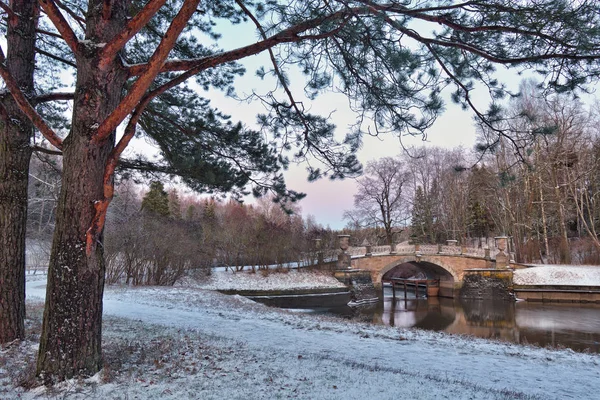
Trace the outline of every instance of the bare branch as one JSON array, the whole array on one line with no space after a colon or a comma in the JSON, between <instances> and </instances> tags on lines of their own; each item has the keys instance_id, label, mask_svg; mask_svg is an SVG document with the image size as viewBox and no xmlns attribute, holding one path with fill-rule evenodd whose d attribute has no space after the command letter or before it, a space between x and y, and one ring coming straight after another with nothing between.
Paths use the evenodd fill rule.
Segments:
<instances>
[{"instance_id":1,"label":"bare branch","mask_svg":"<svg viewBox=\"0 0 600 400\"><path fill-rule=\"evenodd\" d=\"M68 101L74 99L74 92L56 92L54 93L47 93L40 95L36 96L34 102L37 104L53 101Z\"/></svg>"},{"instance_id":2,"label":"bare branch","mask_svg":"<svg viewBox=\"0 0 600 400\"><path fill-rule=\"evenodd\" d=\"M77 66L76 64L66 59L60 57L36 47L35 49L37 53L43 55L47 57L63 63L70 66L74 68L78 67Z\"/></svg>"},{"instance_id":3,"label":"bare branch","mask_svg":"<svg viewBox=\"0 0 600 400\"><path fill-rule=\"evenodd\" d=\"M32 122L35 126L44 136L48 141L58 149L62 149L62 141L39 114L30 103L25 95L21 90L19 86L5 65L5 55L0 47L0 77L2 77L13 98L21 110Z\"/></svg>"}]
</instances>

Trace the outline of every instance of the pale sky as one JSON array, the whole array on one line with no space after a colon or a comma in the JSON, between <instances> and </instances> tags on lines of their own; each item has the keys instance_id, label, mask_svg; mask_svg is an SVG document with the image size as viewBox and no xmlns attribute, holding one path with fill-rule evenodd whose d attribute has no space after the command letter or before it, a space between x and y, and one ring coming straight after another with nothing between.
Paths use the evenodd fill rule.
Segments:
<instances>
[{"instance_id":1,"label":"pale sky","mask_svg":"<svg viewBox=\"0 0 600 400\"><path fill-rule=\"evenodd\" d=\"M313 215L318 223L336 229L342 229L346 224L342 217L344 212L353 208L353 197L356 192L355 180L333 181L326 178L311 183L307 181L306 165L292 166L285 174L288 188L308 194L300 203L303 216ZM446 105L446 110L427 133L427 141L423 142L421 138L403 137L404 146L414 145L419 146L423 145L450 148L462 146L468 151L474 146L476 136L471 113L462 110L457 106L448 101ZM331 114L332 121L336 124L339 137L343 138L350 126L355 120L355 116L350 110L347 99L341 94L327 93L312 101L302 98L304 83L302 75L291 73L289 75L295 99L303 102L303 106L315 113L324 116ZM263 65L267 71L271 66L267 53L245 58L241 63L248 69L244 76L236 79L235 87L240 97L250 94L253 90L262 93L274 88L274 80L267 78L262 80L255 76L256 69ZM389 134L378 138L365 136L362 149L358 153L359 160L364 166L369 161L383 157L400 155L403 150L397 138ZM258 113L265 112L260 104L240 103L219 93L211 93L210 97L213 105L231 116L233 121L241 121L252 127ZM239 47L257 39L253 26L243 25L223 27L223 36L218 44L226 49ZM476 93L473 98L481 101L476 105L483 110L487 109L488 103L487 96ZM521 78L514 77L510 88L516 89Z\"/></svg>"},{"instance_id":2,"label":"pale sky","mask_svg":"<svg viewBox=\"0 0 600 400\"><path fill-rule=\"evenodd\" d=\"M312 215L319 224L334 229L342 229L346 224L342 217L345 210L350 210L353 206L353 197L356 192L356 185L353 179L331 181L326 178L311 183L307 181L306 165L293 165L285 174L287 185L291 189L303 192L308 195L299 202L303 216ZM414 145L419 146L423 145L450 148L461 146L470 151L475 142L475 129L473 125L472 114L453 104L447 103L446 110L427 133L427 142L423 141L421 137L403 137L404 146ZM304 106L325 117L331 113L331 119L336 125L341 139L355 120L355 116L349 108L345 96L335 93L326 93L313 101L302 99ZM391 134L383 134L380 138L366 136L358 155L359 161L365 165L369 161L388 156L398 156L403 150L397 138ZM213 105L231 116L233 121L239 120L250 126L254 126L257 114L264 111L261 105L256 103L240 103L236 100L224 96L220 93L215 93L210 96ZM254 77L255 63L260 56L250 60L246 76L237 79L236 88L240 97L254 90L263 92L271 88L272 84ZM302 89L295 91L295 96L302 96ZM487 109L487 102L480 104L481 109Z\"/></svg>"},{"instance_id":3,"label":"pale sky","mask_svg":"<svg viewBox=\"0 0 600 400\"><path fill-rule=\"evenodd\" d=\"M318 223L336 229L343 228L347 223L342 219L343 211L353 208L353 196L356 191L355 181L351 179L340 181L331 181L325 178L311 184L307 180L306 166L292 166L285 174L288 188L308 194L300 203L303 216L313 215ZM463 111L457 106L447 102L446 110L427 133L427 143L418 138L405 137L402 142L406 145L427 145L451 148L461 146L470 151L475 141L475 132L471 113ZM331 93L320 96L314 101L300 98L304 84L300 75L291 74L292 87L297 100L302 100L304 106L313 112L324 116L330 114L333 121L337 126L340 139L344 136L349 126L355 119L344 96ZM256 77L254 73L259 66L264 65L266 70L271 66L267 53L244 59L242 63L246 66L247 72L245 76L236 79L235 88L241 97L254 91L263 93L274 87L274 81L268 78L263 81ZM226 97L221 93L210 92L202 94L211 99L213 105L225 113L231 115L233 121L241 121L250 127L254 126L257 114L265 111L258 103L246 104ZM387 156L397 156L403 151L397 138L390 135L385 135L380 138L365 137L362 149L358 153L359 160L365 165L368 161ZM223 37L218 42L219 47L226 49L236 48L256 41L256 34L253 26L244 24L233 26L225 24L222 29ZM146 151L150 154L155 153L145 144L138 140L129 147L128 152ZM509 75L511 88L515 89L522 78L515 75ZM488 102L484 95L476 104L482 109L486 109Z\"/></svg>"},{"instance_id":4,"label":"pale sky","mask_svg":"<svg viewBox=\"0 0 600 400\"><path fill-rule=\"evenodd\" d=\"M303 216L313 215L319 224L336 229L342 229L346 224L342 217L344 212L353 208L353 197L356 192L355 180L333 181L326 178L309 184L305 165L293 165L285 174L288 188L308 194L299 204ZM427 133L427 141L423 142L420 138L403 137L403 143L407 146L435 146L447 148L455 148L461 146L468 152L473 148L476 136L471 112L462 110L447 100L445 111ZM303 106L312 112L324 116L331 115L332 121L336 124L339 137L343 138L349 127L356 119L350 110L346 99L342 94L327 93L312 101L302 98L304 83L303 76L291 72L289 76L296 101L303 101ZM247 71L243 77L236 78L235 85L237 95L243 98L254 91L262 94L275 88L273 77L262 80L254 74L261 65L268 71L271 66L268 54L264 53L243 59L241 63L246 67ZM224 96L221 92L211 91L207 93L200 89L202 95L211 99L212 105L232 117L232 122L240 121L250 127L255 127L256 115L265 111L258 102L250 103L238 101ZM362 148L358 154L359 161L365 165L369 161L383 157L400 155L403 150L397 138L389 134L379 138L365 137ZM243 46L255 41L257 36L253 26L246 24L233 26L225 24L220 26L223 36L218 42L219 47L227 50ZM523 77L507 71L502 67L498 67L500 75L511 90L515 91ZM489 99L484 90L471 94L475 104L482 110L487 109ZM248 202L254 200L249 197ZM137 144L133 150L137 150Z\"/></svg>"},{"instance_id":5,"label":"pale sky","mask_svg":"<svg viewBox=\"0 0 600 400\"><path fill-rule=\"evenodd\" d=\"M352 209L356 185L353 179L331 181L326 178L313 182L307 182L306 165L294 165L285 173L287 185L291 189L307 193L306 197L299 203L304 216L313 215L318 223L336 229L342 229L346 224L342 217L344 211ZM470 112L463 111L457 106L448 103L447 109L428 132L426 143L419 137L403 137L403 145L420 145L454 148L462 145L466 149L470 150L475 142L475 130ZM325 94L311 103L312 110L318 111L321 116L333 112L331 117L341 138L345 134L349 126L355 119L348 107L345 97L339 94ZM403 150L397 138L390 134L384 135L380 138L365 136L363 146L357 155L363 166L369 161L383 157L399 155ZM219 95L211 96L212 103L224 112L230 114L234 121L239 120L251 126L254 124L256 114L262 111L260 105L243 103L243 105L232 99L227 99ZM485 109L487 104L483 104L481 108Z\"/></svg>"}]
</instances>

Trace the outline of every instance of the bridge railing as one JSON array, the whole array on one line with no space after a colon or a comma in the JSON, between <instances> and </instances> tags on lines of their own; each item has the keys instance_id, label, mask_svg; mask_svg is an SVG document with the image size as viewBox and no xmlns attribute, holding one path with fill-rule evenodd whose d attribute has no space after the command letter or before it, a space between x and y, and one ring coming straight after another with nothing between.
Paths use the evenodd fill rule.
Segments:
<instances>
[{"instance_id":1,"label":"bridge railing","mask_svg":"<svg viewBox=\"0 0 600 400\"><path fill-rule=\"evenodd\" d=\"M371 246L371 255L382 255L394 253L395 254L413 254L417 253L427 255L439 254L446 255L462 255L482 258L486 258L486 249L482 248L460 246L422 244L417 246L413 245L404 245L400 246L396 245L394 251L392 251L392 247L388 245L378 246ZM346 252L352 256L357 257L366 255L368 249L364 246L359 247L350 247ZM489 256L491 259L495 259L495 254L499 251L492 247L489 251Z\"/></svg>"},{"instance_id":2,"label":"bridge railing","mask_svg":"<svg viewBox=\"0 0 600 400\"><path fill-rule=\"evenodd\" d=\"M361 256L366 254L366 247L362 246L364 247L350 247L346 252L346 253L351 255L352 256Z\"/></svg>"},{"instance_id":3,"label":"bridge railing","mask_svg":"<svg viewBox=\"0 0 600 400\"><path fill-rule=\"evenodd\" d=\"M404 245L400 246L396 245L395 252L399 254L407 254L414 253L415 251L415 246L413 245Z\"/></svg>"}]
</instances>

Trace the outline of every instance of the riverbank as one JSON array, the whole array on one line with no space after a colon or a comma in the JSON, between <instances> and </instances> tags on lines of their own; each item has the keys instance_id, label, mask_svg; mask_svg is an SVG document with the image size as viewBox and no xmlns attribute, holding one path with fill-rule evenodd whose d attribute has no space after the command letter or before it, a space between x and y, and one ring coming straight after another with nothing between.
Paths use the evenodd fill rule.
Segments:
<instances>
[{"instance_id":1,"label":"riverbank","mask_svg":"<svg viewBox=\"0 0 600 400\"><path fill-rule=\"evenodd\" d=\"M20 377L28 383L37 344L45 281L32 279L27 282L28 319L28 340L2 349L0 355L0 399L26 398L111 399L124 398L155 399L268 399L279 398L324 399L370 398L375 399L412 398L430 399L447 398L496 399L593 399L600 388L600 356L497 342L463 336L342 321L325 317L300 314L266 307L239 296L228 296L212 291L189 287L165 288L134 288L108 287L104 299L104 348L106 363L104 370L90 379L74 380L50 389L39 387L26 391L13 384Z\"/></svg>"},{"instance_id":2,"label":"riverbank","mask_svg":"<svg viewBox=\"0 0 600 400\"><path fill-rule=\"evenodd\" d=\"M200 289L226 291L245 291L249 290L258 291L270 291L293 290L338 288L345 288L346 286L335 278L331 273L325 273L292 269L284 269L280 271L274 270L259 270L255 272L247 270L234 273L230 270L219 269L214 271L208 276L202 276L185 279L178 283L177 286L190 287Z\"/></svg>"},{"instance_id":3,"label":"riverbank","mask_svg":"<svg viewBox=\"0 0 600 400\"><path fill-rule=\"evenodd\" d=\"M514 284L521 285L533 285L580 286L596 286L600 287L600 266L562 265L536 265L529 268L514 270Z\"/></svg>"}]
</instances>

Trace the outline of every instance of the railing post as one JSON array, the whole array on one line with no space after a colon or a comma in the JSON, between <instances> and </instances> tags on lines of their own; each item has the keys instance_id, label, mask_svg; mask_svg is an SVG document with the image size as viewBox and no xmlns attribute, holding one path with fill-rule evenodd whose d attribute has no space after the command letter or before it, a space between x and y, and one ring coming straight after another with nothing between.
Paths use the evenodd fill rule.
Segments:
<instances>
[{"instance_id":1,"label":"railing post","mask_svg":"<svg viewBox=\"0 0 600 400\"><path fill-rule=\"evenodd\" d=\"M317 258L317 266L322 267L324 263L324 259L323 252L321 249L321 245L322 239L318 238L312 240L314 240L314 245L316 250Z\"/></svg>"},{"instance_id":2,"label":"railing post","mask_svg":"<svg viewBox=\"0 0 600 400\"><path fill-rule=\"evenodd\" d=\"M365 255L367 257L373 256L372 255L372 247L369 241L365 238L365 239L361 245L365 247L366 248Z\"/></svg>"},{"instance_id":3,"label":"railing post","mask_svg":"<svg viewBox=\"0 0 600 400\"><path fill-rule=\"evenodd\" d=\"M351 269L351 256L348 254L346 252L349 247L349 241L350 235L338 235L339 242L339 246L342 252L338 255L337 268L338 270L345 269Z\"/></svg>"},{"instance_id":4,"label":"railing post","mask_svg":"<svg viewBox=\"0 0 600 400\"><path fill-rule=\"evenodd\" d=\"M438 249L437 253L440 254L442 254L443 245L442 244L438 244Z\"/></svg>"}]
</instances>

